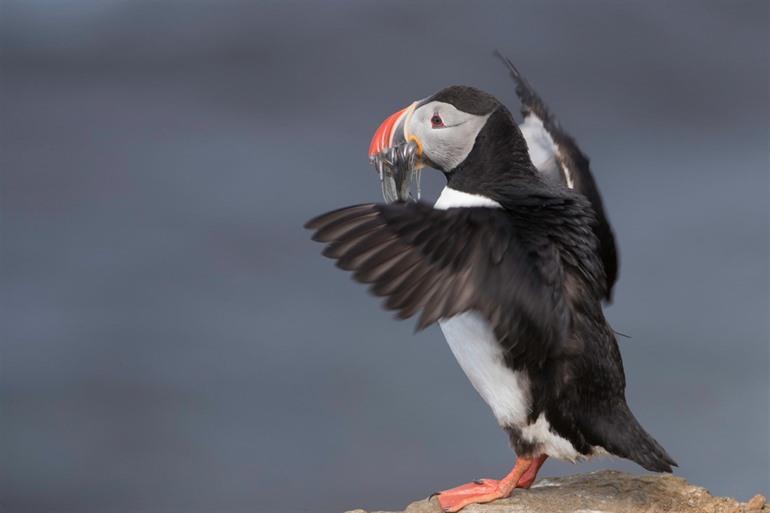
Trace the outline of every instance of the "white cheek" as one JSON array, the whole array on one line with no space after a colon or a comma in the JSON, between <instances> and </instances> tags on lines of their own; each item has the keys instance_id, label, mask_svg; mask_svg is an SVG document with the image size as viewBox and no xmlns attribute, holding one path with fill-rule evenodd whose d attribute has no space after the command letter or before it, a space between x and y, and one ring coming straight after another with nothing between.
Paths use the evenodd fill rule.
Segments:
<instances>
[{"instance_id":1,"label":"white cheek","mask_svg":"<svg viewBox=\"0 0 770 513\"><path fill-rule=\"evenodd\" d=\"M430 127L425 122L416 126L415 133L422 141L425 154L444 170L448 171L455 168L467 158L475 143L476 138L490 115L480 116L469 115L462 123L458 125L435 129Z\"/></svg>"}]
</instances>

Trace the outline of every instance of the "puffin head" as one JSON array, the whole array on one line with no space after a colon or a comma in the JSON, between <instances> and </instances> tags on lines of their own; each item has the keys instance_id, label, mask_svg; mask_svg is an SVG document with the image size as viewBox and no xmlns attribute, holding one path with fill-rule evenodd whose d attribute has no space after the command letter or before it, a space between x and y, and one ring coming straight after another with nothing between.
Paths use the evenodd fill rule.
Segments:
<instances>
[{"instance_id":1,"label":"puffin head","mask_svg":"<svg viewBox=\"0 0 770 513\"><path fill-rule=\"evenodd\" d=\"M426 99L416 101L388 117L375 132L369 147L369 158L380 167L383 157L393 170L394 192L389 200L407 200L411 174L403 170L404 165L417 172L424 167L431 167L445 174L449 182L461 182L463 188L473 188L472 182L482 183L487 182L490 174L498 174L505 167L510 157L523 153L524 162L529 163L526 144L509 111L496 98L485 92L469 86L450 86L439 91ZM383 183L384 194L387 189ZM469 181L470 175L475 179Z\"/></svg>"}]
</instances>

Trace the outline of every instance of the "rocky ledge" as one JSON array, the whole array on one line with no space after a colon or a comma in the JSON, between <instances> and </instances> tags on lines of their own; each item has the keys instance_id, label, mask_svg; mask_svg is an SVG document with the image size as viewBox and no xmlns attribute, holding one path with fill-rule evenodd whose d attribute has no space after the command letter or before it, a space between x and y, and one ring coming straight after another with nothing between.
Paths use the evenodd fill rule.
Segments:
<instances>
[{"instance_id":1,"label":"rocky ledge","mask_svg":"<svg viewBox=\"0 0 770 513\"><path fill-rule=\"evenodd\" d=\"M764 496L758 495L743 503L731 498L714 497L705 489L688 483L685 479L668 474L635 476L615 471L602 471L556 478L542 478L528 490L516 490L512 497L481 505L472 505L465 508L461 513L669 513L729 513L770 512ZM431 498L411 503L402 513L441 513L436 498ZM367 513L360 509L346 513Z\"/></svg>"}]
</instances>

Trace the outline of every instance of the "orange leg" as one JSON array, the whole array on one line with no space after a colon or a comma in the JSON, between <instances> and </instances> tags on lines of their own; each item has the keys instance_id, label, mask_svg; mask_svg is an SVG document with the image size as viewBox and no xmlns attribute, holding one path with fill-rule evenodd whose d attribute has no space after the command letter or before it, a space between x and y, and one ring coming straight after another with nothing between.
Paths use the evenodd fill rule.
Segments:
<instances>
[{"instance_id":1,"label":"orange leg","mask_svg":"<svg viewBox=\"0 0 770 513\"><path fill-rule=\"evenodd\" d=\"M440 492L438 496L438 502L444 512L453 513L470 504L477 503L485 503L510 496L519 481L536 460L534 459L518 458L513 470L500 481L485 479Z\"/></svg>"},{"instance_id":2,"label":"orange leg","mask_svg":"<svg viewBox=\"0 0 770 513\"><path fill-rule=\"evenodd\" d=\"M528 489L532 485L535 480L537 476L538 471L545 461L549 455L544 454L534 458L532 465L524 473L521 477L518 482L516 486L518 488Z\"/></svg>"}]
</instances>

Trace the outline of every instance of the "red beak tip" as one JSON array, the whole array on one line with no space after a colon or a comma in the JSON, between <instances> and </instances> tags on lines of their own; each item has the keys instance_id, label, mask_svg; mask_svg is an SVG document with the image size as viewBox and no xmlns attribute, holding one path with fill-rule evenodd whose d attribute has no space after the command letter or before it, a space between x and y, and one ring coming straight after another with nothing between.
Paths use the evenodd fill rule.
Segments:
<instances>
[{"instance_id":1,"label":"red beak tip","mask_svg":"<svg viewBox=\"0 0 770 513\"><path fill-rule=\"evenodd\" d=\"M369 147L369 157L372 157L379 153L390 146L393 138L393 131L405 109L401 109L386 118L375 132Z\"/></svg>"}]
</instances>

